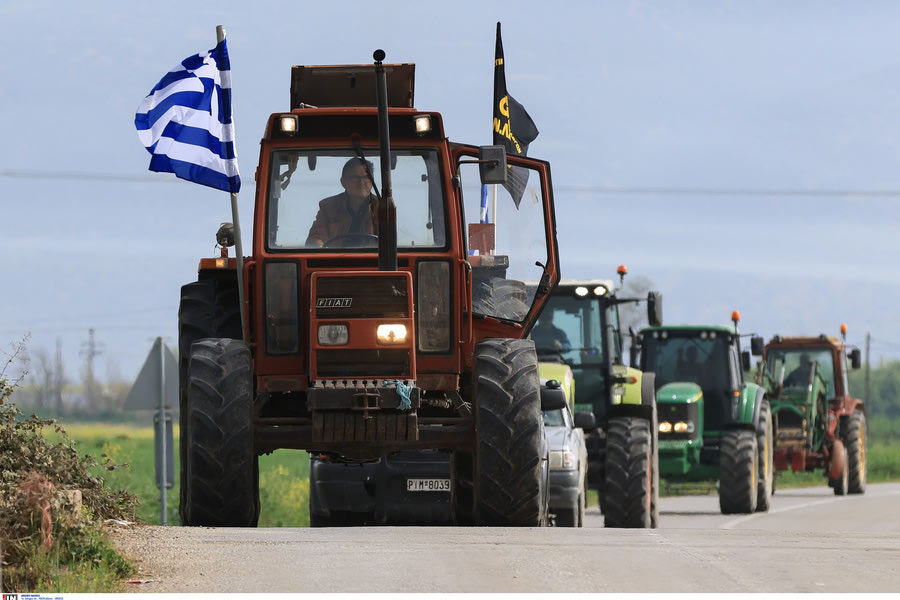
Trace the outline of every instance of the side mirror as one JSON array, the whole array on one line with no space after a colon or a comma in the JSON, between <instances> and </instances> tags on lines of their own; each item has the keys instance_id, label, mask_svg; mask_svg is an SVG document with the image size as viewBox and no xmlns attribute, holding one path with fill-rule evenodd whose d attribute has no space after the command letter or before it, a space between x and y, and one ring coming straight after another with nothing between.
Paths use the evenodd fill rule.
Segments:
<instances>
[{"instance_id":1,"label":"side mirror","mask_svg":"<svg viewBox=\"0 0 900 600\"><path fill-rule=\"evenodd\" d=\"M560 383L556 380L550 380L540 389L541 407L542 411L558 410L566 407L568 403L566 397L564 390L560 387Z\"/></svg>"},{"instance_id":2,"label":"side mirror","mask_svg":"<svg viewBox=\"0 0 900 600\"><path fill-rule=\"evenodd\" d=\"M504 184L507 180L507 158L505 146L500 145L494 146L481 146L479 150L479 166L480 176L482 184Z\"/></svg>"},{"instance_id":3,"label":"side mirror","mask_svg":"<svg viewBox=\"0 0 900 600\"><path fill-rule=\"evenodd\" d=\"M851 363L852 370L859 369L861 365L861 358L860 351L857 347L851 351L849 356Z\"/></svg>"},{"instance_id":4,"label":"side mirror","mask_svg":"<svg viewBox=\"0 0 900 600\"><path fill-rule=\"evenodd\" d=\"M575 427L585 430L596 429L596 419L594 413L589 411L577 411L574 416L574 421Z\"/></svg>"},{"instance_id":5,"label":"side mirror","mask_svg":"<svg viewBox=\"0 0 900 600\"><path fill-rule=\"evenodd\" d=\"M764 352L764 339L760 336L752 336L751 339L751 353L755 356L762 356Z\"/></svg>"},{"instance_id":6,"label":"side mirror","mask_svg":"<svg viewBox=\"0 0 900 600\"><path fill-rule=\"evenodd\" d=\"M649 291L647 299L647 316L649 325L655 327L663 325L662 297L661 293L657 291Z\"/></svg>"}]
</instances>

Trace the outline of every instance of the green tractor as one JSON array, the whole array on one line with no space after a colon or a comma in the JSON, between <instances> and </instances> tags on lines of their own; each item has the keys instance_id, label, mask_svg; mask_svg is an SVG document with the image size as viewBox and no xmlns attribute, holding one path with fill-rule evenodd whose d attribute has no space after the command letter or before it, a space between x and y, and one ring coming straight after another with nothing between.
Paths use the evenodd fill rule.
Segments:
<instances>
[{"instance_id":1,"label":"green tractor","mask_svg":"<svg viewBox=\"0 0 900 600\"><path fill-rule=\"evenodd\" d=\"M732 313L733 327L705 325L683 325L645 328L640 333L641 367L656 374L656 391L659 410L659 450L660 474L670 486L693 485L702 482L717 482L720 509L723 514L763 512L769 509L774 483L773 452L773 426L769 403L764 387L744 380L743 372L750 369L750 352L741 352L738 328L739 312ZM761 348L762 338L754 338L753 349Z\"/></svg>"},{"instance_id":2,"label":"green tractor","mask_svg":"<svg viewBox=\"0 0 900 600\"><path fill-rule=\"evenodd\" d=\"M588 412L593 414L596 427L585 431L588 454L588 486L597 491L607 527L656 527L658 522L657 420L653 373L646 373L624 365L618 307L622 303L647 302L649 323L660 326L662 319L661 294L651 291L646 298L619 298L611 280L562 280L555 289L531 333L540 361L565 363L571 368L574 378L576 416ZM622 278L628 270L621 266L618 272Z\"/></svg>"},{"instance_id":3,"label":"green tractor","mask_svg":"<svg viewBox=\"0 0 900 600\"><path fill-rule=\"evenodd\" d=\"M860 366L860 352L857 347L848 352L844 340L847 328L841 324L842 340L822 334L817 337L774 337L765 347L761 367L757 372L757 383L765 387L771 402L774 431L774 470L812 471L821 467L836 495L863 494L866 488L866 420L862 400L851 398L848 386L848 365L857 370Z\"/></svg>"}]
</instances>

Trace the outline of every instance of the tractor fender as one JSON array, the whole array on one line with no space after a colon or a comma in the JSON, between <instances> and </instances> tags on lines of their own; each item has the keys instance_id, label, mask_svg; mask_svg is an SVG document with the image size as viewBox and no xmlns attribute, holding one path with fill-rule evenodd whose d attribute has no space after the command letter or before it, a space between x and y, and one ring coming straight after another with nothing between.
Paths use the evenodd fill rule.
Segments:
<instances>
[{"instance_id":1,"label":"tractor fender","mask_svg":"<svg viewBox=\"0 0 900 600\"><path fill-rule=\"evenodd\" d=\"M644 418L652 421L654 408L656 404L655 373L650 372L644 373L635 369L629 368L629 376L633 375L637 377L638 381L632 384L626 384L626 394L622 403L611 405L607 413L609 417L617 417L624 416Z\"/></svg>"},{"instance_id":2,"label":"tractor fender","mask_svg":"<svg viewBox=\"0 0 900 600\"><path fill-rule=\"evenodd\" d=\"M746 383L741 391L740 398L740 404L738 408L737 418L733 420L732 425L741 428L753 428L754 430L758 428L762 403L765 398L765 389L761 386L751 383Z\"/></svg>"}]
</instances>

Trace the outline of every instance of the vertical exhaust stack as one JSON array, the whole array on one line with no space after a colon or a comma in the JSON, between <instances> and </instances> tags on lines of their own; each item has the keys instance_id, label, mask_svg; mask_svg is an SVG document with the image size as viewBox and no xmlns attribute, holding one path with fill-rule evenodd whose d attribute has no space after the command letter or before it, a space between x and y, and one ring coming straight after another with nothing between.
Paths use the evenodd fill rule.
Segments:
<instances>
[{"instance_id":1,"label":"vertical exhaust stack","mask_svg":"<svg viewBox=\"0 0 900 600\"><path fill-rule=\"evenodd\" d=\"M385 52L379 48L372 54L375 61L376 96L377 106L381 161L382 197L378 207L378 257L379 270L386 271L396 271L398 267L397 254L397 241L396 208L394 204L392 194L390 148L390 139L387 109L387 86L385 69L382 62L385 57Z\"/></svg>"}]
</instances>

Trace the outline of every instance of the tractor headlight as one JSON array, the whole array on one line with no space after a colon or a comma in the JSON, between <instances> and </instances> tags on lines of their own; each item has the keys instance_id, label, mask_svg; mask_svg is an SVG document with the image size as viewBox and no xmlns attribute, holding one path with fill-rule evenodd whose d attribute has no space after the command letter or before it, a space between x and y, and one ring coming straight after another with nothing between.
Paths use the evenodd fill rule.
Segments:
<instances>
[{"instance_id":1,"label":"tractor headlight","mask_svg":"<svg viewBox=\"0 0 900 600\"><path fill-rule=\"evenodd\" d=\"M673 424L672 429L677 433L693 433L695 429L694 423L691 421L680 421Z\"/></svg>"},{"instance_id":2,"label":"tractor headlight","mask_svg":"<svg viewBox=\"0 0 900 600\"><path fill-rule=\"evenodd\" d=\"M663 421L659 423L659 433L672 433L673 427L671 423L667 421Z\"/></svg>"},{"instance_id":3,"label":"tractor headlight","mask_svg":"<svg viewBox=\"0 0 900 600\"><path fill-rule=\"evenodd\" d=\"M550 450L550 470L573 470L577 468L577 461L575 453L570 448L565 448L557 450Z\"/></svg>"},{"instance_id":4,"label":"tractor headlight","mask_svg":"<svg viewBox=\"0 0 900 600\"><path fill-rule=\"evenodd\" d=\"M319 325L317 332L317 338L320 345L334 346L347 344L349 340L349 329L347 325L341 324L331 324L329 325Z\"/></svg>"},{"instance_id":5,"label":"tractor headlight","mask_svg":"<svg viewBox=\"0 0 900 600\"><path fill-rule=\"evenodd\" d=\"M401 324L382 324L377 327L376 336L378 343L386 345L397 345L406 343L407 339L407 329L405 325Z\"/></svg>"},{"instance_id":6,"label":"tractor headlight","mask_svg":"<svg viewBox=\"0 0 900 600\"><path fill-rule=\"evenodd\" d=\"M432 128L431 119L430 115L415 115L414 120L416 133L420 136L430 133Z\"/></svg>"},{"instance_id":7,"label":"tractor headlight","mask_svg":"<svg viewBox=\"0 0 900 600\"><path fill-rule=\"evenodd\" d=\"M287 135L292 136L298 132L299 126L299 118L295 115L282 115L280 118L280 128L282 132Z\"/></svg>"}]
</instances>

